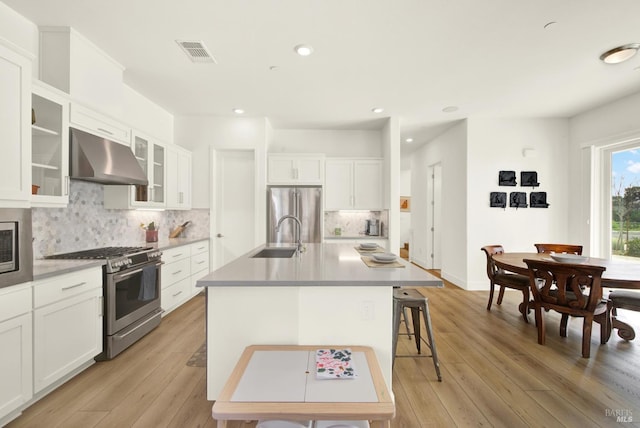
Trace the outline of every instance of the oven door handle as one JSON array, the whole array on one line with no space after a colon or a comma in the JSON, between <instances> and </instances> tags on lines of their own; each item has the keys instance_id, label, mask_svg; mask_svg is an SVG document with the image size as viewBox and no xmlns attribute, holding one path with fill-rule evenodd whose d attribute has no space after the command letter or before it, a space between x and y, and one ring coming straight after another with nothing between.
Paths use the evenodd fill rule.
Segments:
<instances>
[{"instance_id":1,"label":"oven door handle","mask_svg":"<svg viewBox=\"0 0 640 428\"><path fill-rule=\"evenodd\" d=\"M139 268L131 271L127 271L123 273L114 275L114 279L117 281L128 277L136 274L142 272L143 268ZM161 266L165 262L158 262L154 264L157 267Z\"/></svg>"}]
</instances>

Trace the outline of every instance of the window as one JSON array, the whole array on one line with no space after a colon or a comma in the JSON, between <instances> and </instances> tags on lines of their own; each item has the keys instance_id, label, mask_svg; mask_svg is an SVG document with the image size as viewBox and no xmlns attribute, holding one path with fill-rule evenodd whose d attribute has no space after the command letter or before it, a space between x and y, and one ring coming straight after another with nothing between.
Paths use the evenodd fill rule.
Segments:
<instances>
[{"instance_id":1,"label":"window","mask_svg":"<svg viewBox=\"0 0 640 428\"><path fill-rule=\"evenodd\" d=\"M635 259L640 262L640 141L636 141L613 146L603 150L603 175L608 175L608 180L603 180L604 184L608 182L608 192L603 191L603 197L607 202L604 207L608 206L608 212L603 217L604 230L610 231L609 242L609 254L614 258L620 258Z\"/></svg>"}]
</instances>

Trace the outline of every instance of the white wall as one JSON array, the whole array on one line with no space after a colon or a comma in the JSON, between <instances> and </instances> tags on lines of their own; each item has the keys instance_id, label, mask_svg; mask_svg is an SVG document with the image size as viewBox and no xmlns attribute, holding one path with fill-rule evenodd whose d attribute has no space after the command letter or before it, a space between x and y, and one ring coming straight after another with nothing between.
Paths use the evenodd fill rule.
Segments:
<instances>
[{"instance_id":1,"label":"white wall","mask_svg":"<svg viewBox=\"0 0 640 428\"><path fill-rule=\"evenodd\" d=\"M480 248L485 245L500 244L508 251L535 251L534 242L569 242L568 226L571 218L568 200L569 156L568 119L470 119L468 129L468 174L467 178L468 188L467 246L468 270L465 289L487 289L486 259ZM549 208L489 208L489 194L493 191L503 191L508 193L515 191L527 193L527 204L530 191L546 191ZM499 170L515 170L518 183L516 187L498 187L498 174ZM523 187L519 185L521 171L538 171L539 188ZM535 150L535 157L523 157L522 148L531 148ZM448 240L443 234L443 241Z\"/></svg>"},{"instance_id":2,"label":"white wall","mask_svg":"<svg viewBox=\"0 0 640 428\"><path fill-rule=\"evenodd\" d=\"M209 196L211 192L210 185L210 149L256 149L256 165L262 169L256 171L256 177L267 177L264 168L264 155L260 158L260 151L264 152L267 132L267 121L263 118L231 118L192 116L180 116L175 118L175 143L180 145L192 151L193 167L193 208L210 208Z\"/></svg>"},{"instance_id":3,"label":"white wall","mask_svg":"<svg viewBox=\"0 0 640 428\"><path fill-rule=\"evenodd\" d=\"M412 157L411 170L412 207L411 224L413 232L411 255L413 261L424 267L430 266L429 255L428 230L431 224L431 210L426 198L426 193L420 190L426 188L426 183L430 180L428 167L439 162L442 167L442 223L441 273L444 278L464 288L467 276L466 267L466 257L467 239L466 235L467 199L466 165L467 161L466 147L467 143L467 122L463 121L445 132L415 152Z\"/></svg>"},{"instance_id":4,"label":"white wall","mask_svg":"<svg viewBox=\"0 0 640 428\"><path fill-rule=\"evenodd\" d=\"M327 130L305 129L273 129L269 139L268 152L311 153L324 153L328 157L382 157L382 135L380 130Z\"/></svg>"},{"instance_id":5,"label":"white wall","mask_svg":"<svg viewBox=\"0 0 640 428\"><path fill-rule=\"evenodd\" d=\"M568 242L569 208L568 163L569 165L568 119L470 119L445 132L415 153L412 160L412 213L413 245L412 258L421 265L428 266L427 233L430 223L427 201L417 190L428 181L428 166L438 162L442 164L442 223L441 273L444 278L463 288L483 290L487 289L486 260L480 249L484 245L501 244L509 251L534 251L533 244L541 241ZM492 191L510 192L517 191L529 193L532 189L527 187L498 187L498 174L500 170L515 170L518 182L521 171L537 171L540 184L534 191L546 191L549 208L489 208L489 196ZM524 158L521 150L526 147L535 149L536 157Z\"/></svg>"},{"instance_id":6,"label":"white wall","mask_svg":"<svg viewBox=\"0 0 640 428\"><path fill-rule=\"evenodd\" d=\"M399 238L401 247L405 243L411 243L411 212L400 212L400 234ZM411 169L406 169L400 171L400 196L411 196Z\"/></svg>"},{"instance_id":7,"label":"white wall","mask_svg":"<svg viewBox=\"0 0 640 428\"><path fill-rule=\"evenodd\" d=\"M389 214L387 231L388 237L388 248L395 253L399 251L400 245L400 211L399 207L400 189L400 120L396 117L390 117L382 130L384 177L384 192L385 198L384 203L388 210Z\"/></svg>"}]
</instances>

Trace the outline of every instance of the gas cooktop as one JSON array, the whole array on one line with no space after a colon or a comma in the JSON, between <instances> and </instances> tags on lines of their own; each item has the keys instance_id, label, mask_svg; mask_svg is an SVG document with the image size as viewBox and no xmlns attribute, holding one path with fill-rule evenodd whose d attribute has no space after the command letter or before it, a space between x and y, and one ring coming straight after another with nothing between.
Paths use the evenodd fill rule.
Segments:
<instances>
[{"instance_id":1,"label":"gas cooktop","mask_svg":"<svg viewBox=\"0 0 640 428\"><path fill-rule=\"evenodd\" d=\"M107 259L121 257L135 253L144 252L152 250L154 249L151 247L104 247L102 248L92 249L60 254L53 255L45 257L48 259Z\"/></svg>"},{"instance_id":2,"label":"gas cooktop","mask_svg":"<svg viewBox=\"0 0 640 428\"><path fill-rule=\"evenodd\" d=\"M152 247L105 247L100 248L47 256L46 259L72 259L95 260L106 260L105 267L106 273L115 273L128 269L141 266L147 263L154 263L160 260L162 252Z\"/></svg>"}]
</instances>

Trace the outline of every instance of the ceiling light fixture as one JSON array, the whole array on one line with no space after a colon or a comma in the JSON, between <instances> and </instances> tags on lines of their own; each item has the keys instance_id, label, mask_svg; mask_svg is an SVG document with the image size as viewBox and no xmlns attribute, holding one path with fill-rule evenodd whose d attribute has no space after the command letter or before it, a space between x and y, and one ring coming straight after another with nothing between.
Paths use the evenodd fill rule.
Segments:
<instances>
[{"instance_id":1,"label":"ceiling light fixture","mask_svg":"<svg viewBox=\"0 0 640 428\"><path fill-rule=\"evenodd\" d=\"M294 50L298 55L303 56L308 56L312 54L313 52L313 48L309 45L300 44L300 45L295 46Z\"/></svg>"},{"instance_id":2,"label":"ceiling light fixture","mask_svg":"<svg viewBox=\"0 0 640 428\"><path fill-rule=\"evenodd\" d=\"M448 113L454 112L458 110L458 107L456 106L448 106L444 108L443 107L442 111Z\"/></svg>"},{"instance_id":3,"label":"ceiling light fixture","mask_svg":"<svg viewBox=\"0 0 640 428\"><path fill-rule=\"evenodd\" d=\"M384 110L384 109L380 107L376 107L371 110L372 112L378 114L383 112Z\"/></svg>"},{"instance_id":4,"label":"ceiling light fixture","mask_svg":"<svg viewBox=\"0 0 640 428\"><path fill-rule=\"evenodd\" d=\"M239 108L234 108L233 111L235 114L243 114L246 112L243 109Z\"/></svg>"},{"instance_id":5,"label":"ceiling light fixture","mask_svg":"<svg viewBox=\"0 0 640 428\"><path fill-rule=\"evenodd\" d=\"M632 43L616 47L605 52L600 56L600 60L608 64L615 64L623 62L633 57L637 52L640 47L640 43Z\"/></svg>"},{"instance_id":6,"label":"ceiling light fixture","mask_svg":"<svg viewBox=\"0 0 640 428\"><path fill-rule=\"evenodd\" d=\"M410 138L407 138L406 137L405 142L410 143L414 142L413 141L413 138L409 137Z\"/></svg>"}]
</instances>

